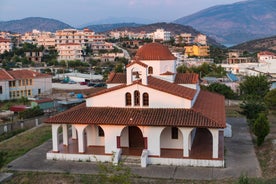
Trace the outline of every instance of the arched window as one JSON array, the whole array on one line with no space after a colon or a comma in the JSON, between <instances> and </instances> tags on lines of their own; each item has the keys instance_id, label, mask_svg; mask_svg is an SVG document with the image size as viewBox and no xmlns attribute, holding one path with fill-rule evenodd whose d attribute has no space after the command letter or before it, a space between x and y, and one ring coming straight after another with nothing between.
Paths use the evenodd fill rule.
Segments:
<instances>
[{"instance_id":1,"label":"arched window","mask_svg":"<svg viewBox=\"0 0 276 184\"><path fill-rule=\"evenodd\" d=\"M126 107L127 106L131 106L131 94L130 93L126 93L125 96Z\"/></svg>"},{"instance_id":2,"label":"arched window","mask_svg":"<svg viewBox=\"0 0 276 184\"><path fill-rule=\"evenodd\" d=\"M149 106L149 97L148 93L143 93L143 106Z\"/></svg>"},{"instance_id":3,"label":"arched window","mask_svg":"<svg viewBox=\"0 0 276 184\"><path fill-rule=\"evenodd\" d=\"M176 127L171 127L171 138L174 139L178 139L178 128Z\"/></svg>"},{"instance_id":4,"label":"arched window","mask_svg":"<svg viewBox=\"0 0 276 184\"><path fill-rule=\"evenodd\" d=\"M150 66L148 69L148 74L153 74L153 67Z\"/></svg>"},{"instance_id":5,"label":"arched window","mask_svg":"<svg viewBox=\"0 0 276 184\"><path fill-rule=\"evenodd\" d=\"M103 129L99 126L98 127L98 136L100 137L104 137L104 133Z\"/></svg>"},{"instance_id":6,"label":"arched window","mask_svg":"<svg viewBox=\"0 0 276 184\"><path fill-rule=\"evenodd\" d=\"M134 104L135 106L139 106L140 104L140 93L137 89L135 92L134 90Z\"/></svg>"}]
</instances>

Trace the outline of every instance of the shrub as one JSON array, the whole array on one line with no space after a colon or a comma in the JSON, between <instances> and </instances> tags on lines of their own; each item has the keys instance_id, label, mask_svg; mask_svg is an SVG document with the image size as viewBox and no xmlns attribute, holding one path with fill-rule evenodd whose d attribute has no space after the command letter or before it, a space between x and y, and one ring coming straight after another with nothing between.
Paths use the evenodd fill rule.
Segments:
<instances>
[{"instance_id":1,"label":"shrub","mask_svg":"<svg viewBox=\"0 0 276 184\"><path fill-rule=\"evenodd\" d=\"M257 145L260 146L263 144L265 138L269 133L270 129L269 124L269 122L266 115L264 113L260 113L258 116L258 118L254 121L254 125L253 130L254 133L257 137Z\"/></svg>"},{"instance_id":2,"label":"shrub","mask_svg":"<svg viewBox=\"0 0 276 184\"><path fill-rule=\"evenodd\" d=\"M38 106L36 106L30 109L28 109L19 113L19 117L25 119L34 117L39 116L44 114L43 110Z\"/></svg>"}]
</instances>

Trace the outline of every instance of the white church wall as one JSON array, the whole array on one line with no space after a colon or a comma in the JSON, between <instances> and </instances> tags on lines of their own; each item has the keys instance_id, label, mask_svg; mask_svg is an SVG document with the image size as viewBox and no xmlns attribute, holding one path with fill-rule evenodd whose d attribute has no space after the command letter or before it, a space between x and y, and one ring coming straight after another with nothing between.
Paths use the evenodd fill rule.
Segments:
<instances>
[{"instance_id":1,"label":"white church wall","mask_svg":"<svg viewBox=\"0 0 276 184\"><path fill-rule=\"evenodd\" d=\"M147 88L149 87L137 84L136 85L132 85L125 88L119 89L115 91L103 94L89 98L86 99L86 103L88 107L122 107L124 108L129 106L125 106L125 94L130 91L132 98L132 107L158 108L191 108L191 100L186 99L160 91L151 88ZM137 90L140 92L140 106L134 106L133 100L134 98L134 91ZM143 93L146 93L145 92L149 94L149 106L143 106ZM162 99L159 98L162 97Z\"/></svg>"},{"instance_id":2,"label":"white church wall","mask_svg":"<svg viewBox=\"0 0 276 184\"><path fill-rule=\"evenodd\" d=\"M123 131L124 126L108 125L101 125L102 129L104 130L105 136L105 153L108 154L113 154L117 149L117 136L120 136L122 129Z\"/></svg>"},{"instance_id":3,"label":"white church wall","mask_svg":"<svg viewBox=\"0 0 276 184\"><path fill-rule=\"evenodd\" d=\"M181 132L181 131L178 130L178 139L172 139L171 134L171 127L166 127L162 132L160 138L161 146L160 144L161 148L178 149L183 149L183 136Z\"/></svg>"},{"instance_id":4,"label":"white church wall","mask_svg":"<svg viewBox=\"0 0 276 184\"><path fill-rule=\"evenodd\" d=\"M160 156L160 135L162 131L165 127L154 127L142 126L138 128L140 128L142 132L144 137L147 137L148 143L148 154L154 156Z\"/></svg>"},{"instance_id":5,"label":"white church wall","mask_svg":"<svg viewBox=\"0 0 276 184\"><path fill-rule=\"evenodd\" d=\"M129 147L129 138L128 134L129 136L128 128L126 127L122 130L120 139L121 147Z\"/></svg>"}]
</instances>

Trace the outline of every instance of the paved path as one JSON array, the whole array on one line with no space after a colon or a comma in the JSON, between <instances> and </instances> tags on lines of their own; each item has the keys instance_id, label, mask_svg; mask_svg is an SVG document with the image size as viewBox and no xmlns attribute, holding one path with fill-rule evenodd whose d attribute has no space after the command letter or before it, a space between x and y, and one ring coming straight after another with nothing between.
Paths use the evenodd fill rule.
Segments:
<instances>
[{"instance_id":1,"label":"paved path","mask_svg":"<svg viewBox=\"0 0 276 184\"><path fill-rule=\"evenodd\" d=\"M146 168L134 167L131 168L133 173L143 177L158 178L186 179L205 180L232 178L238 178L242 173L246 174L250 177L261 177L261 170L258 162L247 126L244 118L228 118L227 122L232 125L233 134L233 138L225 138L225 142L226 154L225 158L227 167L223 168L190 167L169 166L151 165ZM33 149L23 156L15 160L8 164L8 170L23 171L55 172L83 174L97 174L98 171L96 162L82 162L64 161L46 160L46 154L51 148L51 141L48 141L43 144Z\"/></svg>"}]
</instances>

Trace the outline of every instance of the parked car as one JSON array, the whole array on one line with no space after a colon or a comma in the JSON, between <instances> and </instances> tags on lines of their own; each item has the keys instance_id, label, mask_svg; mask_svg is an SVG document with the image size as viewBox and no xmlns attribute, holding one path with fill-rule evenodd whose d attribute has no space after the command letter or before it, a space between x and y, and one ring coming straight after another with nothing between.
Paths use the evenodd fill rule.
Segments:
<instances>
[{"instance_id":1,"label":"parked car","mask_svg":"<svg viewBox=\"0 0 276 184\"><path fill-rule=\"evenodd\" d=\"M104 83L99 83L94 86L95 87L105 87L107 85Z\"/></svg>"},{"instance_id":2,"label":"parked car","mask_svg":"<svg viewBox=\"0 0 276 184\"><path fill-rule=\"evenodd\" d=\"M80 82L80 85L87 85L87 82Z\"/></svg>"},{"instance_id":3,"label":"parked car","mask_svg":"<svg viewBox=\"0 0 276 184\"><path fill-rule=\"evenodd\" d=\"M88 86L92 87L96 85L95 83L90 82L86 84L88 85L86 86Z\"/></svg>"}]
</instances>

